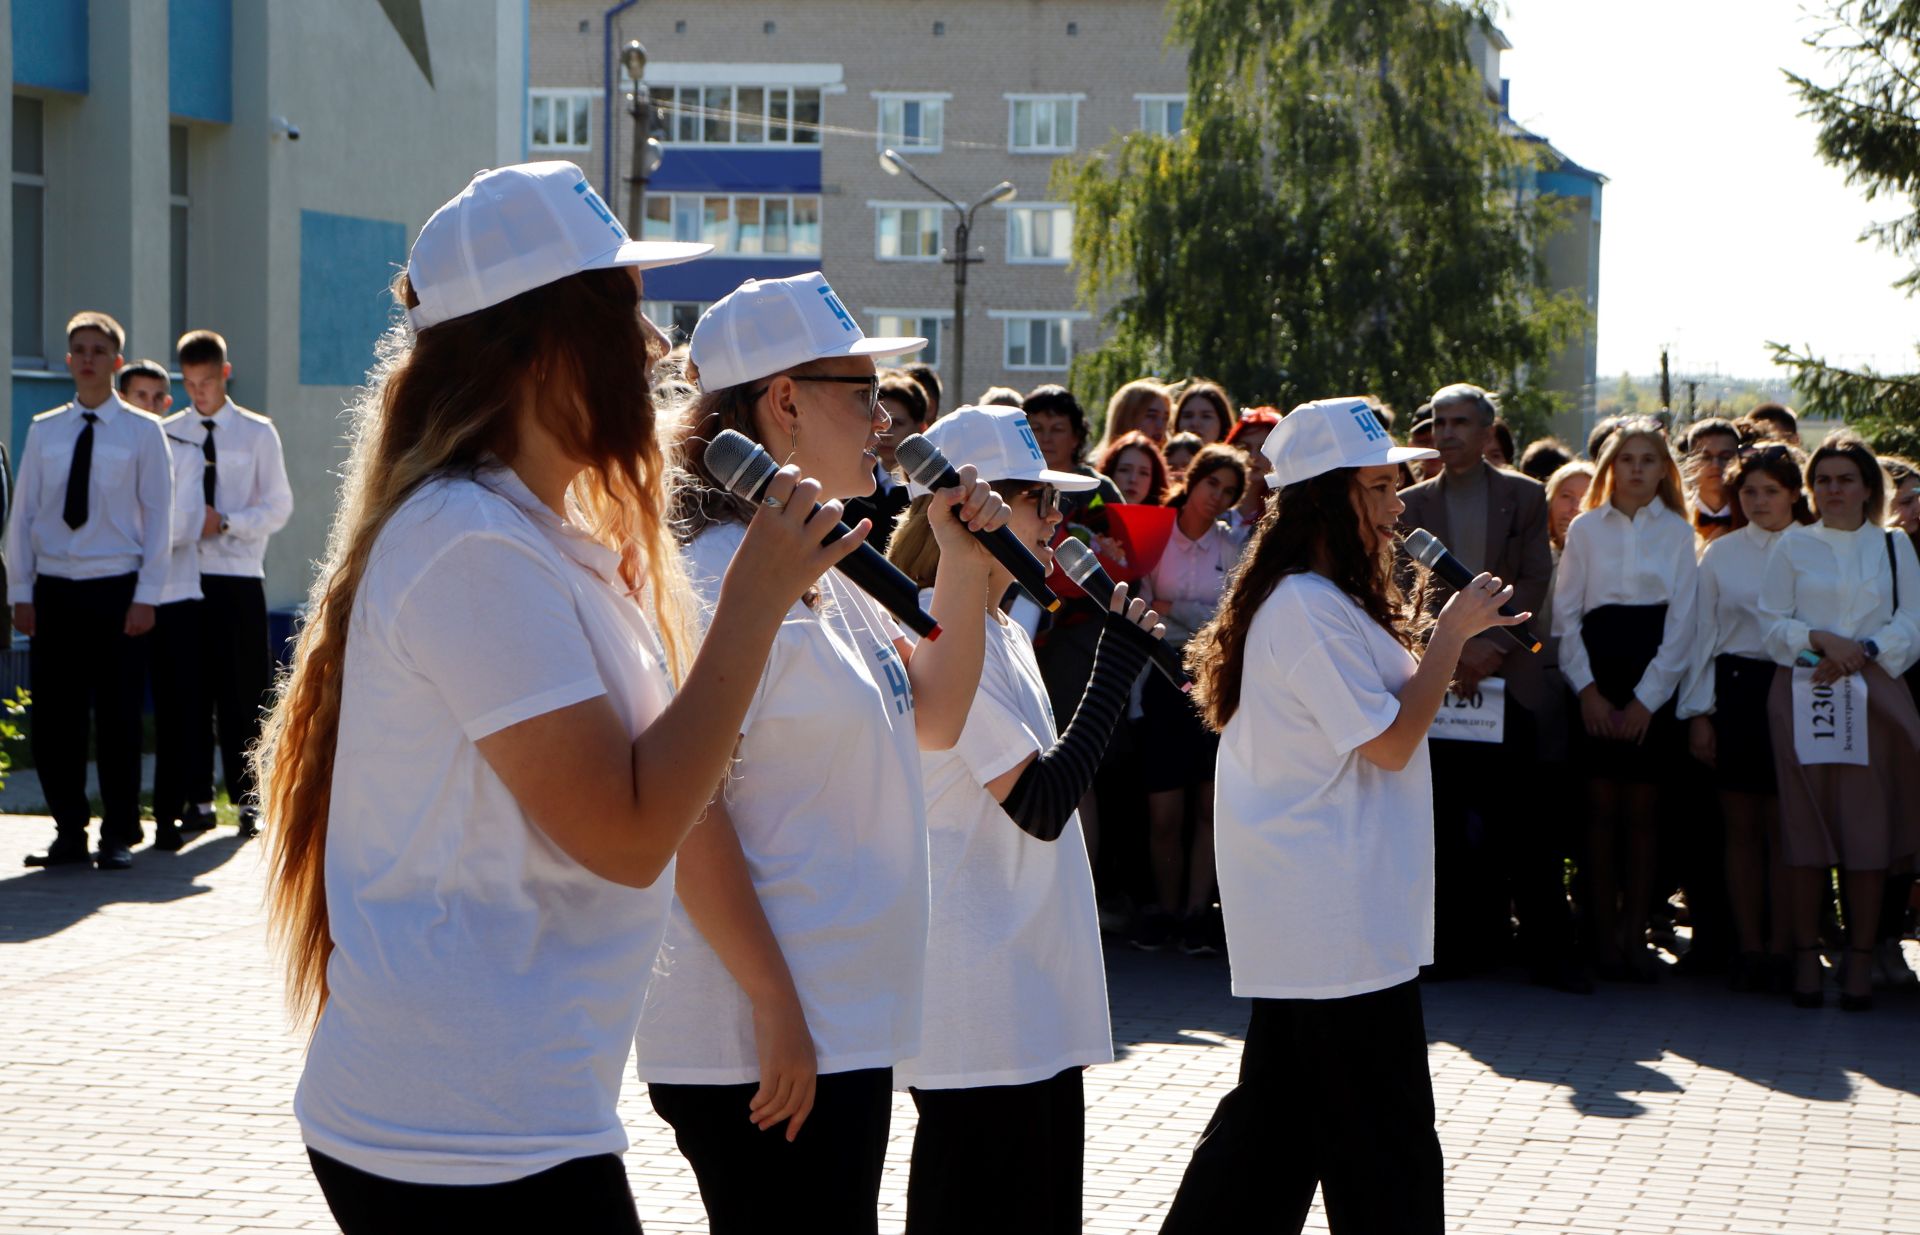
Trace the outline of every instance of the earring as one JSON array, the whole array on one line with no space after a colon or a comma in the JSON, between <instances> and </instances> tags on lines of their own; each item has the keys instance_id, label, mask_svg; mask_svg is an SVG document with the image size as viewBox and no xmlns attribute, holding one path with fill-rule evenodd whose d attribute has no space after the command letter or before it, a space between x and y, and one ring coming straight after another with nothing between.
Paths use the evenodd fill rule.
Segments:
<instances>
[{"instance_id":1,"label":"earring","mask_svg":"<svg viewBox=\"0 0 1920 1235\"><path fill-rule=\"evenodd\" d=\"M790 433L790 448L789 453L783 463L791 462L797 452L798 425L796 421Z\"/></svg>"}]
</instances>

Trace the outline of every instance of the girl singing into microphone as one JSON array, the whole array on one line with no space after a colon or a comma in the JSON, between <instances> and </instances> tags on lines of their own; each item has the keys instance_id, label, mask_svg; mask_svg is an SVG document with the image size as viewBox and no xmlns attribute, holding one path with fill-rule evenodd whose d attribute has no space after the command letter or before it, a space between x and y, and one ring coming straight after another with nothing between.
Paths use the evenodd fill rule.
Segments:
<instances>
[{"instance_id":1,"label":"girl singing into microphone","mask_svg":"<svg viewBox=\"0 0 1920 1235\"><path fill-rule=\"evenodd\" d=\"M740 671L755 683L730 774L681 854L672 912L636 1040L638 1073L695 1171L714 1233L761 1232L803 1215L807 1229L857 1234L877 1230L877 1199L889 1126L894 1065L917 1052L929 902L926 818L919 751L950 748L960 736L981 672L992 560L968 532L1005 523L1005 504L963 466L961 486L938 493L931 519L943 553L930 607L941 635L911 647L882 607L840 577L828 573L788 612L764 671L750 661ZM752 512L705 471L702 442L732 428L819 478L828 499L872 493L877 442L888 421L878 401L875 358L918 349L923 339L865 339L820 274L746 283L713 306L694 330L689 356L702 396L693 410L684 456L690 474L679 514L695 588L710 597L739 554Z\"/></svg>"},{"instance_id":2,"label":"girl singing into microphone","mask_svg":"<svg viewBox=\"0 0 1920 1235\"><path fill-rule=\"evenodd\" d=\"M1300 1231L1319 1185L1333 1233L1442 1231L1442 1171L1416 974L1433 959L1433 815L1427 737L1467 639L1491 627L1523 621L1498 614L1513 590L1484 573L1446 602L1419 657L1416 619L1395 585L1392 571L1398 463L1437 456L1434 451L1394 446L1363 399L1305 403L1282 420L1263 445L1277 497L1263 516L1215 617L1187 646L1202 714L1220 732L1215 837L1234 993L1254 1000L1237 1087L1222 1100L1196 1148L1163 1232Z\"/></svg>"},{"instance_id":3,"label":"girl singing into microphone","mask_svg":"<svg viewBox=\"0 0 1920 1235\"><path fill-rule=\"evenodd\" d=\"M390 331L356 417L340 508L295 657L258 754L272 849L271 923L290 953L290 1004L318 1016L294 1106L319 1184L345 1233L546 1229L563 1213L568 1231L639 1232L621 1155L628 1143L615 1108L622 1071L666 917L672 856L719 781L785 609L845 547L819 548L830 519L806 516L819 485L786 475L772 482L787 507L756 516L724 584L708 648L689 658L684 573L665 524L664 467L645 375L666 342L640 314L639 269L695 258L709 246L628 242L575 166L553 161L485 171L423 226L394 292L411 321Z\"/></svg>"},{"instance_id":4,"label":"girl singing into microphone","mask_svg":"<svg viewBox=\"0 0 1920 1235\"><path fill-rule=\"evenodd\" d=\"M1075 806L1090 784L1134 682L1152 651L1159 617L1119 585L1097 636L1090 680L1059 737L1030 639L994 602L1012 585L1012 573L996 564L983 608L972 620L985 629L984 670L959 740L952 750L922 755L930 834L933 897L920 1051L895 1069L896 1085L910 1089L919 1114L908 1191L907 1230L913 1234L1077 1235L1080 1230L1084 1127L1083 1068L1113 1059L1092 876ZM1010 504L1012 529L1043 563L1051 562L1049 542L1060 520L1057 493L1093 489L1096 478L1049 469L1019 409L968 406L945 416L925 434L951 462L972 464ZM897 566L924 585L935 582L944 554L928 518L934 498L916 500L888 550Z\"/></svg>"}]
</instances>

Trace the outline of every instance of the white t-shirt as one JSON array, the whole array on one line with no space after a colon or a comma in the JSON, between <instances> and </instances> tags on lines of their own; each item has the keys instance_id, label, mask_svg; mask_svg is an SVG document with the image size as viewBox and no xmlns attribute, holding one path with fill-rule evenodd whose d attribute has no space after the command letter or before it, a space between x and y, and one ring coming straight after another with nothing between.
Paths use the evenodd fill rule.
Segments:
<instances>
[{"instance_id":1,"label":"white t-shirt","mask_svg":"<svg viewBox=\"0 0 1920 1235\"><path fill-rule=\"evenodd\" d=\"M1216 844L1218 875L1230 950L1233 992L1242 997L1333 999L1384 989L1412 979L1433 957L1433 820L1430 766L1425 738L1403 771L1388 771L1365 759L1355 749L1383 732L1399 713L1398 693L1418 666L1413 656L1323 575L1302 572L1283 579L1253 617L1246 644L1239 707L1221 734L1216 781Z\"/></svg>"},{"instance_id":2,"label":"white t-shirt","mask_svg":"<svg viewBox=\"0 0 1920 1235\"><path fill-rule=\"evenodd\" d=\"M821 579L817 608L797 603L782 623L745 720L726 800L757 894L800 995L822 1074L891 1066L917 1051L929 905L926 811L910 682L894 644L900 630L881 606L831 571ZM675 899L636 1040L637 1074L648 1083L737 1084L759 1079L750 1002ZM704 530L686 549L693 585L712 605L745 529L729 522Z\"/></svg>"},{"instance_id":3,"label":"white t-shirt","mask_svg":"<svg viewBox=\"0 0 1920 1235\"><path fill-rule=\"evenodd\" d=\"M1044 842L1021 830L984 785L1053 745L1056 735L1048 699L1029 638L1017 624L988 616L982 680L956 747L946 752L923 752L932 870L932 922L929 934L920 1054L895 1067L895 1086L937 1089L1025 1084L1046 1079L1071 1066L1111 1062L1113 1054L1094 889L1083 833L1076 813L1056 840Z\"/></svg>"},{"instance_id":4,"label":"white t-shirt","mask_svg":"<svg viewBox=\"0 0 1920 1235\"><path fill-rule=\"evenodd\" d=\"M617 557L554 517L510 470L496 469L481 478L434 480L405 502L378 535L352 612L325 857L328 908L335 947L327 968L331 995L313 1038L294 1106L307 1145L357 1168L392 1179L433 1184L487 1184L517 1179L581 1156L622 1152L628 1144L615 1102L669 901L672 867L648 890L609 883L572 860L532 823L477 750L476 740L524 720L604 694L635 737L665 707L671 692L651 626L617 580Z\"/></svg>"}]
</instances>

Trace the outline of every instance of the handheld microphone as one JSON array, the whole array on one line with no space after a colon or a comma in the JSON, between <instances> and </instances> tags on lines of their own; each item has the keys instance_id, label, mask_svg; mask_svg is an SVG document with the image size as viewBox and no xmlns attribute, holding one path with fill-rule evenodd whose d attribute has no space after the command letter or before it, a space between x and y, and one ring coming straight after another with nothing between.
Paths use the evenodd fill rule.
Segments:
<instances>
[{"instance_id":1,"label":"handheld microphone","mask_svg":"<svg viewBox=\"0 0 1920 1235\"><path fill-rule=\"evenodd\" d=\"M1110 612L1110 605L1116 584L1100 564L1095 554L1086 544L1070 536L1055 548L1056 559L1068 577L1087 594L1087 601L1103 613ZM1168 681L1183 692L1191 691L1193 683L1185 671L1178 653L1161 639L1155 639L1151 659L1152 663Z\"/></svg>"},{"instance_id":2,"label":"handheld microphone","mask_svg":"<svg viewBox=\"0 0 1920 1235\"><path fill-rule=\"evenodd\" d=\"M1403 539L1402 546L1413 560L1424 566L1457 591L1469 585L1477 575L1448 550L1445 545L1425 529L1414 529ZM1542 645L1525 623L1500 628L1521 647L1531 653L1538 653ZM1517 616L1519 612L1508 603L1500 607L1499 614L1509 617Z\"/></svg>"},{"instance_id":3,"label":"handheld microphone","mask_svg":"<svg viewBox=\"0 0 1920 1235\"><path fill-rule=\"evenodd\" d=\"M1003 526L997 530L972 532L997 562L1011 572L1017 585L1047 612L1057 611L1062 602L1045 583L1047 571L1009 527ZM896 448L896 459L909 480L930 491L959 485L959 476L937 446L922 435L914 434L904 439Z\"/></svg>"},{"instance_id":4,"label":"handheld microphone","mask_svg":"<svg viewBox=\"0 0 1920 1235\"><path fill-rule=\"evenodd\" d=\"M888 610L901 623L927 640L938 639L941 629L936 621L918 606L918 586L871 545L864 543L833 567ZM734 430L722 430L705 449L704 462L709 473L737 497L758 505L779 466L761 446ZM821 544L831 544L852 531L843 521L827 533Z\"/></svg>"}]
</instances>

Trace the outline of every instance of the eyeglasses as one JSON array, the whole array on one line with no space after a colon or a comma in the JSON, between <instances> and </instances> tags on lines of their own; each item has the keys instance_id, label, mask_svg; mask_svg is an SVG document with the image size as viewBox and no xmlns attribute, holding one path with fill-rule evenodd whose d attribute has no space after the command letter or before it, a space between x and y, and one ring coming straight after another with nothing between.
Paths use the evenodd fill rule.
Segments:
<instances>
[{"instance_id":1,"label":"eyeglasses","mask_svg":"<svg viewBox=\"0 0 1920 1235\"><path fill-rule=\"evenodd\" d=\"M878 374L860 376L846 375L810 375L786 374L789 379L798 382L807 382L861 385L868 387L866 403L867 410L870 416L878 409L880 378ZM749 401L757 399L771 387L763 387L749 395Z\"/></svg>"},{"instance_id":2,"label":"eyeglasses","mask_svg":"<svg viewBox=\"0 0 1920 1235\"><path fill-rule=\"evenodd\" d=\"M1035 501L1037 513L1043 518L1060 510L1058 490L1051 485L1041 484L1015 495L1015 501L1030 497Z\"/></svg>"}]
</instances>

